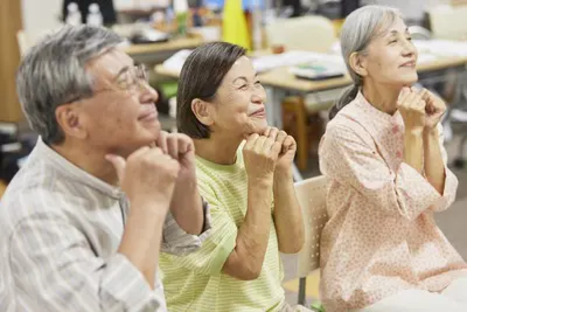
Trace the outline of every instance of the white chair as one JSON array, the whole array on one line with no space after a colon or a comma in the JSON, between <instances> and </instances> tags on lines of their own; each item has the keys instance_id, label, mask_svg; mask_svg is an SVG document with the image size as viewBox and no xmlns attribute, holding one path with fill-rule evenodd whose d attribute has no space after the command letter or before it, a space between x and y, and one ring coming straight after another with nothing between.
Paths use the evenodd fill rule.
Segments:
<instances>
[{"instance_id":1,"label":"white chair","mask_svg":"<svg viewBox=\"0 0 580 312\"><path fill-rule=\"evenodd\" d=\"M431 31L434 37L432 38L454 40L467 40L467 5L458 5L440 4L428 9Z\"/></svg>"},{"instance_id":2,"label":"white chair","mask_svg":"<svg viewBox=\"0 0 580 312\"><path fill-rule=\"evenodd\" d=\"M294 18L280 19L276 20L266 26L266 33L268 42L270 46L279 45L283 45L286 50L298 50L325 53L329 52L333 43L337 40L334 27L330 19L320 16L303 16Z\"/></svg>"},{"instance_id":3,"label":"white chair","mask_svg":"<svg viewBox=\"0 0 580 312\"><path fill-rule=\"evenodd\" d=\"M321 233L328 219L326 207L327 179L323 176L319 176L295 183L295 189L298 201L303 210L303 214L305 221L305 242L303 247L297 256L298 260L297 275L300 279L299 284L298 304L305 305L306 277L313 271L320 267L320 239Z\"/></svg>"}]
</instances>

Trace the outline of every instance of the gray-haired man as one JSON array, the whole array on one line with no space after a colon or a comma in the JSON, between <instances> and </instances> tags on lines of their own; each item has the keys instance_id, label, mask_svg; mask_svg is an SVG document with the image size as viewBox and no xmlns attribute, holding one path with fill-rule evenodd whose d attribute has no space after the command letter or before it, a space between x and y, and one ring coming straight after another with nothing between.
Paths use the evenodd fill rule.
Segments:
<instances>
[{"instance_id":1,"label":"gray-haired man","mask_svg":"<svg viewBox=\"0 0 580 312\"><path fill-rule=\"evenodd\" d=\"M159 248L172 253L185 254L197 249L208 232L207 206L200 197L196 184L193 143L184 135L161 132L154 103L159 95L148 85L145 69L135 66L132 59L118 48L121 38L106 29L82 26L64 29L46 38L27 53L19 69L17 80L19 96L30 124L41 136L24 166L10 184L0 204L0 311L166 311L162 288L157 272Z\"/></svg>"}]
</instances>

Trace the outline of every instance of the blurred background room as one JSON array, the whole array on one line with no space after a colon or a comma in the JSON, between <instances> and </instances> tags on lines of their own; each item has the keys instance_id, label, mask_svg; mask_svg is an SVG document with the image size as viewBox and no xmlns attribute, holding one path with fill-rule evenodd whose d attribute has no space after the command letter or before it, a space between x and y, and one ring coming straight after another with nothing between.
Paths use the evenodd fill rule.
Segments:
<instances>
[{"instance_id":1,"label":"blurred background room","mask_svg":"<svg viewBox=\"0 0 580 312\"><path fill-rule=\"evenodd\" d=\"M86 24L107 27L126 38L122 48L137 62L145 64L149 70L151 84L160 94L157 106L163 128L170 131L175 129L177 81L183 63L191 50L205 42L224 40L246 47L268 95L266 110L269 123L292 134L298 143L294 174L296 181L319 175L317 148L328 118L328 111L344 89L352 83L342 59L339 41L341 26L346 16L358 7L370 4L380 4L398 8L404 17L419 53L417 65L420 86L430 89L444 99L448 108L443 123L449 165L460 181L455 203L446 211L437 215L438 225L466 261L467 259L467 4L465 0L206 0L1 0L0 5L0 144L0 200L6 186L22 165L38 137L29 127L20 106L16 90L15 76L21 57L44 35L54 31L66 24ZM288 303L306 302L313 304L318 300L318 272L315 268L301 269L296 256L284 256L286 275L285 285Z\"/></svg>"}]
</instances>

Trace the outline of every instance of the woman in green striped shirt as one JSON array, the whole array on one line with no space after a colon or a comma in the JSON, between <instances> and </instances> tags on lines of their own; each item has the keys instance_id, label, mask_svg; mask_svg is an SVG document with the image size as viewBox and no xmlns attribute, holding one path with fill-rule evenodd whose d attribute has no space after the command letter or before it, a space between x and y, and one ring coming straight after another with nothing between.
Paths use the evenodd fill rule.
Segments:
<instances>
[{"instance_id":1,"label":"woman in green striped shirt","mask_svg":"<svg viewBox=\"0 0 580 312\"><path fill-rule=\"evenodd\" d=\"M265 110L266 94L244 49L228 43L217 42L203 45L195 49L185 62L179 81L177 121L179 130L193 138L196 151L196 167L201 195L209 204L212 223L211 233L195 256L177 256L162 254L160 262L168 307L169 311L291 311L286 303L282 286L283 270L278 252L297 253L304 243L304 230L302 212L295 195L291 167L296 149L295 140L284 132L267 125Z\"/></svg>"}]
</instances>

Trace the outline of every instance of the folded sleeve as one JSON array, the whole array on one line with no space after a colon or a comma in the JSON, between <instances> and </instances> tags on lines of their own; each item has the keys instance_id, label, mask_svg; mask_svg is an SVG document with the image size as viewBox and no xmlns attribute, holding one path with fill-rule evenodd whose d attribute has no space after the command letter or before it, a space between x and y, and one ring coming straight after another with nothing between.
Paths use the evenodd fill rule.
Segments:
<instances>
[{"instance_id":1,"label":"folded sleeve","mask_svg":"<svg viewBox=\"0 0 580 312\"><path fill-rule=\"evenodd\" d=\"M211 189L204 185L200 185L200 192L205 200L207 201L209 213L211 217L212 226L200 248L194 253L189 255L164 257L174 266L185 268L200 274L209 275L220 275L227 259L235 247L236 239L238 230L237 225L224 206L221 204L216 195Z\"/></svg>"},{"instance_id":2,"label":"folded sleeve","mask_svg":"<svg viewBox=\"0 0 580 312\"><path fill-rule=\"evenodd\" d=\"M437 212L443 211L447 209L455 200L458 186L458 180L455 174L448 168L447 164L448 160L448 156L446 150L444 146L444 135L443 128L441 124L438 125L439 135L439 146L442 159L445 165L445 180L443 196L441 196L431 208L433 210Z\"/></svg>"},{"instance_id":3,"label":"folded sleeve","mask_svg":"<svg viewBox=\"0 0 580 312\"><path fill-rule=\"evenodd\" d=\"M202 245L202 244L210 234L211 220L208 203L202 197L204 217L204 222L202 232L199 236L190 234L186 232L178 225L171 212L168 213L164 224L161 248L162 251L170 254L179 255L183 255L191 253L199 249Z\"/></svg>"}]
</instances>

